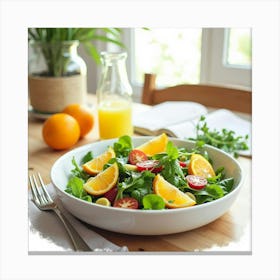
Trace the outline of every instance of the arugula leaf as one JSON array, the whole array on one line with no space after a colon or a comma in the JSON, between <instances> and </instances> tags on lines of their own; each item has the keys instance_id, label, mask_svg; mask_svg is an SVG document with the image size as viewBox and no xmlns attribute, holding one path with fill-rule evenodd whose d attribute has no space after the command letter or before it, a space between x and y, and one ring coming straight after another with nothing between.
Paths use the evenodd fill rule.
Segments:
<instances>
[{"instance_id":1,"label":"arugula leaf","mask_svg":"<svg viewBox=\"0 0 280 280\"><path fill-rule=\"evenodd\" d=\"M77 177L71 177L69 181L68 182L67 187L65 191L70 194L71 194L76 197L89 202L92 202L92 197L89 195L87 193L83 188L83 180Z\"/></svg>"},{"instance_id":2,"label":"arugula leaf","mask_svg":"<svg viewBox=\"0 0 280 280\"><path fill-rule=\"evenodd\" d=\"M171 159L177 159L179 156L178 148L172 143L174 142L168 141L166 149L167 154L170 160Z\"/></svg>"},{"instance_id":3,"label":"arugula leaf","mask_svg":"<svg viewBox=\"0 0 280 280\"><path fill-rule=\"evenodd\" d=\"M224 196L224 192L222 188L220 188L222 187L216 184L212 184L207 186L206 187L205 189L208 194L209 195L216 199L220 198Z\"/></svg>"},{"instance_id":4,"label":"arugula leaf","mask_svg":"<svg viewBox=\"0 0 280 280\"><path fill-rule=\"evenodd\" d=\"M133 148L133 146L132 141L130 136L125 135L125 136L120 137L117 142L114 143L113 148L115 152L117 158L121 159L123 163L127 163L129 153Z\"/></svg>"},{"instance_id":5,"label":"arugula leaf","mask_svg":"<svg viewBox=\"0 0 280 280\"><path fill-rule=\"evenodd\" d=\"M194 196L195 194L197 204L201 204L207 202L209 202L215 200L224 196L224 192L222 188L218 185L214 184L210 184L212 185L209 185L202 190L195 192Z\"/></svg>"},{"instance_id":6,"label":"arugula leaf","mask_svg":"<svg viewBox=\"0 0 280 280\"><path fill-rule=\"evenodd\" d=\"M91 151L90 151L82 158L81 163L82 164L83 164L93 159L93 155Z\"/></svg>"},{"instance_id":7,"label":"arugula leaf","mask_svg":"<svg viewBox=\"0 0 280 280\"><path fill-rule=\"evenodd\" d=\"M165 203L163 199L159 196L155 194L149 194L144 196L142 201L144 208L144 210L160 210L165 208Z\"/></svg>"},{"instance_id":8,"label":"arugula leaf","mask_svg":"<svg viewBox=\"0 0 280 280\"><path fill-rule=\"evenodd\" d=\"M88 181L86 180L91 176L85 172L80 168L75 159L75 157L73 157L72 160L72 164L74 165L74 169L71 170L72 175L81 179L84 181Z\"/></svg>"},{"instance_id":9,"label":"arugula leaf","mask_svg":"<svg viewBox=\"0 0 280 280\"><path fill-rule=\"evenodd\" d=\"M165 179L166 180L173 185L179 188L186 186L186 182L184 176L184 174L179 164L178 160L163 159L162 161L161 161L164 166L164 168L161 172L162 175Z\"/></svg>"},{"instance_id":10,"label":"arugula leaf","mask_svg":"<svg viewBox=\"0 0 280 280\"><path fill-rule=\"evenodd\" d=\"M145 171L140 173L138 172L131 172L131 176L127 178L122 182L121 181L118 185L118 191L116 199L120 199L121 198L126 194L133 197L138 200L141 206L142 204L142 198L146 195L153 192L152 189L152 185L155 174L149 171Z\"/></svg>"},{"instance_id":11,"label":"arugula leaf","mask_svg":"<svg viewBox=\"0 0 280 280\"><path fill-rule=\"evenodd\" d=\"M201 116L196 126L196 138L187 138L190 140L194 140L196 143L196 148L199 149L205 144L213 146L223 150L228 153L233 154L234 157L238 158L238 152L242 150L248 150L249 148L247 143L249 135L241 136L236 136L234 131L225 129L225 128L220 131L218 131L215 129L211 131L207 124L205 120L205 116Z\"/></svg>"},{"instance_id":12,"label":"arugula leaf","mask_svg":"<svg viewBox=\"0 0 280 280\"><path fill-rule=\"evenodd\" d=\"M174 185L180 189L184 188L186 185L185 176L181 167L180 166L178 159L179 155L179 151L177 147L170 141L167 144L167 146L166 153L162 153L154 156L153 158L154 158L160 161L160 165L163 165L164 167L161 173L165 180Z\"/></svg>"},{"instance_id":13,"label":"arugula leaf","mask_svg":"<svg viewBox=\"0 0 280 280\"><path fill-rule=\"evenodd\" d=\"M225 193L228 193L232 191L234 184L234 179L232 178L227 178L223 180L218 183L221 186Z\"/></svg>"}]
</instances>

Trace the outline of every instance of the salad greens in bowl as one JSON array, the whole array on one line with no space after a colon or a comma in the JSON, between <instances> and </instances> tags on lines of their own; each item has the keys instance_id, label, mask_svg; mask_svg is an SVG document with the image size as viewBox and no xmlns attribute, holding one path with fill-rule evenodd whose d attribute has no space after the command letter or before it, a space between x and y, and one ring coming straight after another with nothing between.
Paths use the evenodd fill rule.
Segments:
<instances>
[{"instance_id":1,"label":"salad greens in bowl","mask_svg":"<svg viewBox=\"0 0 280 280\"><path fill-rule=\"evenodd\" d=\"M108 230L128 234L153 235L176 233L193 229L209 223L223 215L230 207L238 195L243 179L242 171L238 162L233 157L219 149L206 145L202 147L196 147L195 142L170 138L163 134L157 137L134 137L124 136L119 138L102 141L83 146L66 153L55 162L51 171L51 179L57 193L65 208L75 216L86 223Z\"/></svg>"}]
</instances>

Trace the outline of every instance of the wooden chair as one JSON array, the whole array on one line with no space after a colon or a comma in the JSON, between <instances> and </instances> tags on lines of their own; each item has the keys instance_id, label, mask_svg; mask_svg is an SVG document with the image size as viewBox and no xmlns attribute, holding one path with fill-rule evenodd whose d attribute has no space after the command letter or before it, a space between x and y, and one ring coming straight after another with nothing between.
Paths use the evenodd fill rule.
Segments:
<instances>
[{"instance_id":1,"label":"wooden chair","mask_svg":"<svg viewBox=\"0 0 280 280\"><path fill-rule=\"evenodd\" d=\"M225 87L211 85L195 84L187 84L179 85L162 89L156 89L156 74L145 74L144 85L142 95L142 103L150 105L154 105L166 101L188 101L197 102L202 104L207 107L219 108L223 108L243 113L252 114L252 92L250 91Z\"/></svg>"}]
</instances>

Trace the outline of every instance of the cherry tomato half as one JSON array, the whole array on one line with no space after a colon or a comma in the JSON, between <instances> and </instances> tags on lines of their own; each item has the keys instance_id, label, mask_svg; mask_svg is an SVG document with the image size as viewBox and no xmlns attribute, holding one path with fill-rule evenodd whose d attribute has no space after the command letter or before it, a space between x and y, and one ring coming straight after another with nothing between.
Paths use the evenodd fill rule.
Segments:
<instances>
[{"instance_id":1,"label":"cherry tomato half","mask_svg":"<svg viewBox=\"0 0 280 280\"><path fill-rule=\"evenodd\" d=\"M161 171L163 167L161 166L159 166L159 161L157 160L145 160L147 161L138 162L136 165L139 172L148 170L154 173L157 173Z\"/></svg>"},{"instance_id":2,"label":"cherry tomato half","mask_svg":"<svg viewBox=\"0 0 280 280\"><path fill-rule=\"evenodd\" d=\"M126 198L122 198L115 201L113 205L114 207L125 208L134 209L138 209L139 205L138 201L134 198L130 197L124 197Z\"/></svg>"},{"instance_id":3,"label":"cherry tomato half","mask_svg":"<svg viewBox=\"0 0 280 280\"><path fill-rule=\"evenodd\" d=\"M207 180L204 178L200 176L194 175L187 175L186 178L187 181L189 186L190 187L197 190L203 189L207 184Z\"/></svg>"},{"instance_id":4,"label":"cherry tomato half","mask_svg":"<svg viewBox=\"0 0 280 280\"><path fill-rule=\"evenodd\" d=\"M130 164L135 165L137 165L135 164L139 162L146 161L148 159L147 155L143 152L139 150L135 149L133 150L129 153L128 159Z\"/></svg>"},{"instance_id":5,"label":"cherry tomato half","mask_svg":"<svg viewBox=\"0 0 280 280\"><path fill-rule=\"evenodd\" d=\"M115 187L113 188L104 194L103 196L108 199L111 203L111 205L114 201L116 197L117 193L118 192L117 187Z\"/></svg>"},{"instance_id":6,"label":"cherry tomato half","mask_svg":"<svg viewBox=\"0 0 280 280\"><path fill-rule=\"evenodd\" d=\"M180 166L184 168L187 167L187 163L185 162L179 161Z\"/></svg>"}]
</instances>

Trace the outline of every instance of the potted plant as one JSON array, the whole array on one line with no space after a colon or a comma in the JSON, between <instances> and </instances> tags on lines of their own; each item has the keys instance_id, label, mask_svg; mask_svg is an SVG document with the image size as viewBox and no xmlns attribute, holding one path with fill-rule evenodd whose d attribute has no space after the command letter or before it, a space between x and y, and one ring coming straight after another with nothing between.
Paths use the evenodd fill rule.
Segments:
<instances>
[{"instance_id":1,"label":"potted plant","mask_svg":"<svg viewBox=\"0 0 280 280\"><path fill-rule=\"evenodd\" d=\"M53 113L61 111L67 105L73 103L78 103L83 104L86 102L87 88L87 68L85 63L81 57L77 54L77 47L81 44L96 63L100 64L100 56L95 44L97 40L111 43L123 47L121 40L121 29L115 28L28 28L28 35L29 45L33 51L29 61L29 75L28 79L30 103L34 111L42 113Z\"/></svg>"}]
</instances>

